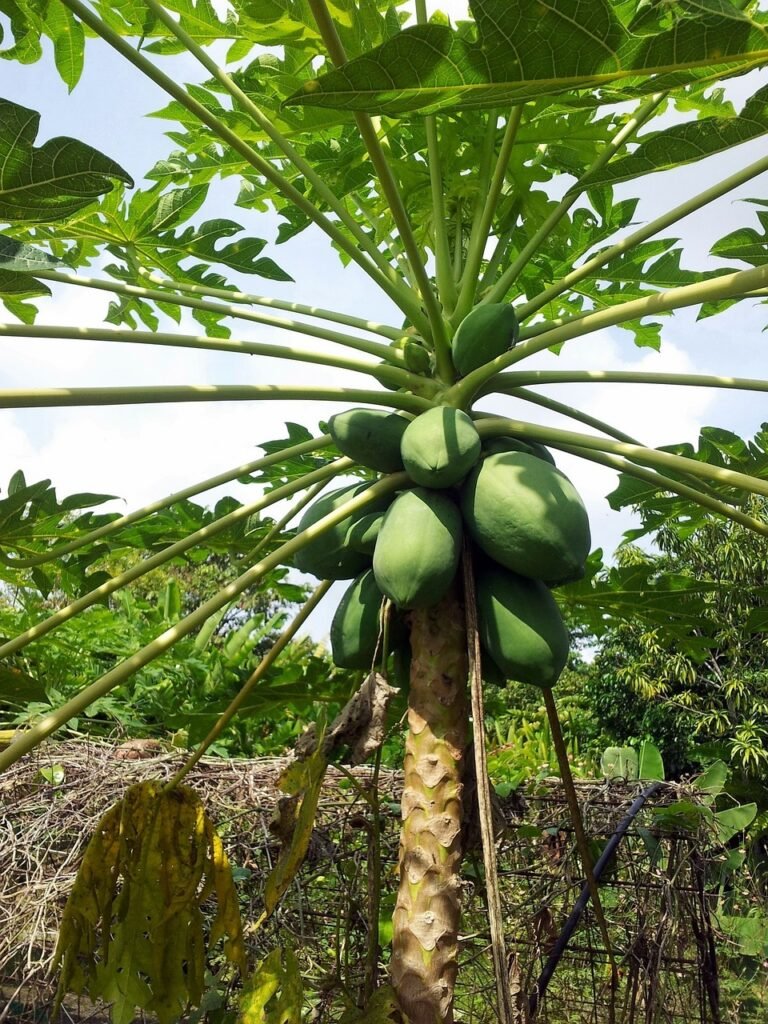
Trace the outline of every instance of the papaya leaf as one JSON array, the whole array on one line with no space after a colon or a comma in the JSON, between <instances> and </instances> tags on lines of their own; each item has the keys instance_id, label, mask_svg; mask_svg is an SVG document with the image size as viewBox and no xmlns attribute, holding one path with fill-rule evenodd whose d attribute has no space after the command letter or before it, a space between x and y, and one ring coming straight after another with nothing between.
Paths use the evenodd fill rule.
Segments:
<instances>
[{"instance_id":1,"label":"papaya leaf","mask_svg":"<svg viewBox=\"0 0 768 1024\"><path fill-rule=\"evenodd\" d=\"M506 0L471 0L470 7L477 26L477 41L468 34L436 23L408 28L370 52L304 85L287 102L363 110L395 116L416 112L427 113L450 108L476 109L526 102L545 95L577 90L601 90L615 100L693 82L716 73L725 74L744 71L768 57L768 15L760 12L751 17L728 2L715 9L688 7L673 26L636 34L622 18L624 10L608 0L546 0L520 0L512 5Z\"/></svg>"},{"instance_id":2,"label":"papaya leaf","mask_svg":"<svg viewBox=\"0 0 768 1024\"><path fill-rule=\"evenodd\" d=\"M41 270L47 270L59 268L65 265L62 260L38 248L5 235L0 234L0 272L26 274Z\"/></svg>"},{"instance_id":3,"label":"papaya leaf","mask_svg":"<svg viewBox=\"0 0 768 1024\"><path fill-rule=\"evenodd\" d=\"M316 812L327 764L321 743L310 757L293 762L285 771L279 784L288 799L282 799L280 803L281 811L280 827L284 842L280 855L266 881L264 894L265 908L262 921L269 917L292 882L305 858L313 831Z\"/></svg>"},{"instance_id":4,"label":"papaya leaf","mask_svg":"<svg viewBox=\"0 0 768 1024\"><path fill-rule=\"evenodd\" d=\"M246 982L240 1000L240 1011L237 1018L237 1024L297 1024L302 1018L303 984L298 963L291 947L277 947L265 958Z\"/></svg>"},{"instance_id":5,"label":"papaya leaf","mask_svg":"<svg viewBox=\"0 0 768 1024\"><path fill-rule=\"evenodd\" d=\"M611 184L632 180L647 174L693 163L708 156L724 151L768 133L768 86L764 86L749 99L738 116L712 116L674 126L663 131L650 133L639 138L637 147L631 155L610 163L586 180L589 186Z\"/></svg>"},{"instance_id":6,"label":"papaya leaf","mask_svg":"<svg viewBox=\"0 0 768 1024\"><path fill-rule=\"evenodd\" d=\"M133 180L120 165L83 142L64 137L50 139L37 149L34 142L38 132L40 116L37 112L0 98L0 220L9 223L32 223L63 219L89 205L100 196L111 191L118 180L131 187Z\"/></svg>"},{"instance_id":7,"label":"papaya leaf","mask_svg":"<svg viewBox=\"0 0 768 1024\"><path fill-rule=\"evenodd\" d=\"M53 42L55 65L63 81L71 92L77 84L81 76L84 64L85 33L82 24L63 3L49 2L46 7L44 18L44 30Z\"/></svg>"},{"instance_id":8,"label":"papaya leaf","mask_svg":"<svg viewBox=\"0 0 768 1024\"><path fill-rule=\"evenodd\" d=\"M752 199L747 201L764 208L757 211L757 216L762 228L762 233L755 228L745 227L733 231L716 242L710 250L713 255L725 258L742 260L754 266L762 266L768 263L768 204L761 200Z\"/></svg>"},{"instance_id":9,"label":"papaya leaf","mask_svg":"<svg viewBox=\"0 0 768 1024\"><path fill-rule=\"evenodd\" d=\"M131 786L120 801L107 812L88 846L65 911L54 961L61 969L57 998L57 1009L67 990L112 1002L112 1024L130 1024L137 1008L156 1014L160 1024L174 1024L189 1004L199 1004L202 997L205 949L202 904L215 895L218 909L211 927L209 947L224 937L224 957L240 968L244 967L242 928L229 865L220 840L194 791L183 785L166 792L160 782L148 781Z\"/></svg>"},{"instance_id":10,"label":"papaya leaf","mask_svg":"<svg viewBox=\"0 0 768 1024\"><path fill-rule=\"evenodd\" d=\"M4 49L0 49L0 59L13 60L23 64L31 64L39 60L43 53L40 39L42 32L42 16L40 11L41 3L27 0L0 0L0 11L8 20L13 43ZM0 42L4 41L0 34Z\"/></svg>"}]
</instances>

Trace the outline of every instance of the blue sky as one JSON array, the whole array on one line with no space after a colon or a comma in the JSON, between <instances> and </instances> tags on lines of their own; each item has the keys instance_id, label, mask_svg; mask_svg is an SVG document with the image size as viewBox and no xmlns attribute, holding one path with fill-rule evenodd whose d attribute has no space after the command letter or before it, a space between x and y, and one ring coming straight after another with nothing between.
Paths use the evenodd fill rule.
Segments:
<instances>
[{"instance_id":1,"label":"blue sky","mask_svg":"<svg viewBox=\"0 0 768 1024\"><path fill-rule=\"evenodd\" d=\"M222 470L258 457L258 442L284 435L283 422L294 419L314 429L318 420L340 407L308 408L301 403L227 404L0 412L0 489L18 467L30 478L50 477L62 494L78 490L96 490L120 495L122 508L131 508ZM99 41L89 40L83 81L70 96L48 60L32 66L0 65L0 95L42 112L40 140L56 135L71 135L87 141L117 160L140 182L143 171L168 152L167 122L141 115L166 105L163 93ZM17 387L173 383L241 383L296 379L297 368L248 357L99 344L4 339L0 387ZM764 377L767 307L743 303L721 316L696 324L691 310L664 320L662 354L634 348L631 335L621 330L604 331L567 345L560 357L542 355L539 366L690 371ZM614 423L652 445L695 440L701 424L716 424L750 436L766 418L765 397L688 389L575 385L558 387L553 395ZM266 250L297 280L295 285L249 279L246 289L399 324L400 317L354 266L344 269L318 232L310 230L286 245ZM764 138L697 165L645 178L637 220L649 219L764 153ZM701 214L690 217L668 232L682 239L700 266L711 244L731 228L755 219L738 200L768 194L768 176L763 175ZM563 456L558 462L580 488L590 508L595 542L612 551L630 521L609 511L604 495L615 485L610 472ZM98 324L108 301L83 289L57 289L54 303L44 303L40 323ZM274 240L277 218L230 208L236 185L229 181L217 189L215 213L240 221L249 233ZM305 344L300 338L241 323L235 332L241 338ZM735 80L730 87L737 105L768 80L766 71ZM191 58L167 58L164 63L179 81L203 78ZM357 384L339 371L313 367L310 382ZM515 409L509 402L494 407L541 422L556 422L552 417ZM321 615L313 629L322 634L327 617ZM182 329L200 333L192 321L182 322Z\"/></svg>"}]
</instances>

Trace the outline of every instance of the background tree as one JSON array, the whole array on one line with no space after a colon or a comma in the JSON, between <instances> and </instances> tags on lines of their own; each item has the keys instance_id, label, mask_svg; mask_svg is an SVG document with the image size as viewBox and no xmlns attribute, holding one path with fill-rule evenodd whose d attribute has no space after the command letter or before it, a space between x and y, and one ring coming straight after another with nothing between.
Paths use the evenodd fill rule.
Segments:
<instances>
[{"instance_id":1,"label":"background tree","mask_svg":"<svg viewBox=\"0 0 768 1024\"><path fill-rule=\"evenodd\" d=\"M764 542L735 522L715 519L669 496L649 493L624 476L611 499L616 506L633 503L640 515L641 527L630 534L634 539L646 532L660 553L653 553L634 546L619 549L619 565L627 569L640 568L652 581L680 577L691 582L694 608L686 609L686 592L681 593L675 619L643 621L642 613L615 625L601 635L588 689L594 697L597 720L617 739L636 739L648 734L665 752L665 764L674 771L689 770L706 757L723 758L744 782L766 780L767 692L765 629L768 562ZM701 437L701 451L712 446L713 439L734 451L745 452L749 447L735 435L709 431ZM765 429L748 446L759 455L765 454ZM765 503L756 497L748 505L755 516L765 519Z\"/></svg>"}]
</instances>

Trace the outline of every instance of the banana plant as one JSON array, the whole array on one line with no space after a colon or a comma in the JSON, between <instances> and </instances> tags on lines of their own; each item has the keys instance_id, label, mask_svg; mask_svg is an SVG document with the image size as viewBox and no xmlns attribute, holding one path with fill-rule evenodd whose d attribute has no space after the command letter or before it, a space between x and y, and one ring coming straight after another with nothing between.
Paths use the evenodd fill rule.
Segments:
<instances>
[{"instance_id":1,"label":"banana plant","mask_svg":"<svg viewBox=\"0 0 768 1024\"><path fill-rule=\"evenodd\" d=\"M175 149L146 171L153 185L130 193L131 177L116 161L74 139L56 138L36 147L40 116L10 98L0 103L0 295L11 316L0 336L210 350L296 363L294 382L224 385L0 390L0 409L230 401L331 401L340 406L327 429L89 530L22 546L0 536L6 571L71 560L178 501L236 477L282 468L280 485L111 577L0 646L0 658L13 655L119 590L159 564L287 499L292 504L249 567L215 595L25 732L0 758L4 769L96 700L195 631L279 565L295 565L322 580L312 606L326 594L328 579L353 580L333 619L334 656L347 667L388 669L390 650L410 663L399 888L393 923L391 978L398 1005L413 1024L452 1022L457 971L464 762L473 727L479 798L486 799L481 681L496 675L541 685L558 745L553 687L567 657L568 639L555 599L596 601L584 576L590 540L585 510L571 482L553 464L552 449L619 471L647 492L675 496L680 511L705 509L768 536L768 524L745 508L751 495L768 496L767 464L756 449L658 449L538 389L580 382L658 384L766 392L768 380L697 374L527 369L523 361L546 351L584 351L597 330L624 326L640 346L659 347L662 317L689 306L713 317L737 302L764 303L768 292L767 202L752 200L757 220L730 231L713 249L738 267L685 269L670 228L768 171L765 155L717 181L706 159L768 133L768 88L759 86L738 111L722 83L768 64L768 15L752 0L657 5L635 0L469 0L470 18L456 22L418 0L230 0L223 15L207 0L10 0L10 43L0 56L29 63L40 58L47 39L62 80L74 89L95 36L165 94ZM342 312L259 293L241 282L246 274L282 283L290 277L236 221L211 215L210 184L230 175L240 180L239 207L280 216L279 241L319 231L345 266L353 264L391 304L391 323L373 322L353 302ZM695 169L697 185L682 203L645 223L635 223L637 199L618 199L613 187L686 164ZM34 311L51 284L110 293L109 324L36 325ZM623 615L675 614L676 591L647 580ZM498 921L490 898L500 1017L511 1020ZM186 86L158 58L178 54L199 66L199 80ZM314 366L335 368L361 382L352 388L314 385ZM248 324L269 326L276 341L249 341ZM196 318L202 333L186 334L177 326L184 311ZM560 414L564 426L537 423L539 408ZM285 330L308 339L304 347L279 342ZM506 402L504 416L488 409L492 395ZM486 841L487 876L493 878L493 843ZM326 490L339 477L356 482Z\"/></svg>"}]
</instances>

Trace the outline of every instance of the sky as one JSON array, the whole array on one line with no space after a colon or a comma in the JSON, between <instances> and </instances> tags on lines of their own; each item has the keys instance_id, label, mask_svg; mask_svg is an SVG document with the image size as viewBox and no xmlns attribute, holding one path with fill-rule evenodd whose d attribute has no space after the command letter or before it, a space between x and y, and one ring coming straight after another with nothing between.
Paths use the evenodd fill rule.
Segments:
<instances>
[{"instance_id":1,"label":"sky","mask_svg":"<svg viewBox=\"0 0 768 1024\"><path fill-rule=\"evenodd\" d=\"M258 443L285 435L285 421L298 421L311 429L342 406L267 402L0 411L0 494L14 471L22 467L28 480L51 478L61 495L83 490L114 494L123 512L211 475L259 457ZM70 96L47 60L35 65L0 65L0 95L42 112L39 142L54 135L73 135L108 153L140 181L143 172L172 147L162 135L169 123L141 115L166 105L163 93L98 41L89 41L83 80ZM255 357L86 342L46 342L35 339L1 339L0 388L17 387L286 382L296 378L296 367ZM689 309L664 320L662 352L635 349L630 333L617 329L599 332L568 344L559 357L544 353L526 367L626 369L764 376L766 307L742 303L720 316L697 323ZM562 385L548 392L562 402L579 405L653 446L696 439L701 425L715 424L749 437L767 419L764 396L690 389L619 385ZM355 266L343 269L319 232L309 229L292 242L265 250L295 278L295 285L249 279L246 290L323 306L397 325L401 318ZM636 221L651 218L763 154L764 138L697 165L645 178ZM742 207L744 198L767 195L768 174L721 199L716 208L687 218L665 234L679 237L701 267L712 243L730 229L756 219ZM612 552L631 523L629 515L612 513L604 497L616 485L613 473L571 457L558 455L558 464L574 481L589 508L595 545ZM39 323L99 324L109 298L85 289L56 287L53 301L42 302ZM217 189L217 213L240 221L248 233L274 241L277 217L228 207L236 192L231 180ZM240 322L232 334L243 339L308 345L307 339ZM562 425L559 419L508 400L484 406L513 416ZM768 80L766 71L735 80L730 87L737 105ZM339 370L312 367L310 382L359 386L359 381ZM161 61L181 81L203 78L190 57ZM322 638L328 623L332 598L311 623L312 634ZM465 4L440 3L455 17L465 12ZM201 328L185 317L179 330L197 334ZM255 500L253 489L228 489L242 499ZM214 502L215 493L197 500Z\"/></svg>"}]
</instances>

